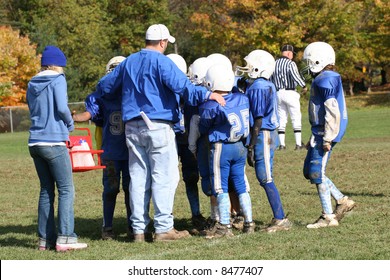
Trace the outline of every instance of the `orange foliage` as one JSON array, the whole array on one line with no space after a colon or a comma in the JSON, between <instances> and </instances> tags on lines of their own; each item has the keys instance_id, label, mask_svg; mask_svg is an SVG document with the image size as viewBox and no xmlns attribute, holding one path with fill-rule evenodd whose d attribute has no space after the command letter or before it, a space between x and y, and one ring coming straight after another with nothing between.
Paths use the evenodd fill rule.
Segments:
<instances>
[{"instance_id":1,"label":"orange foliage","mask_svg":"<svg viewBox=\"0 0 390 280\"><path fill-rule=\"evenodd\" d=\"M29 38L27 37L20 36L19 31L14 30L8 26L0 26L0 106L12 106L21 105L26 103L25 94L29 80L39 71L40 65L40 56L36 56L36 45L31 44Z\"/></svg>"}]
</instances>

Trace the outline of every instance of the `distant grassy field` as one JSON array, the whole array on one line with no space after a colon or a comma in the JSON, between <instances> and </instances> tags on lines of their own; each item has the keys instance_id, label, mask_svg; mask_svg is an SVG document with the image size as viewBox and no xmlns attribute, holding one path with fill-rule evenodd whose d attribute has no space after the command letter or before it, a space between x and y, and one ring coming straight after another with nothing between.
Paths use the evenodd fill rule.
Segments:
<instances>
[{"instance_id":1,"label":"distant grassy field","mask_svg":"<svg viewBox=\"0 0 390 280\"><path fill-rule=\"evenodd\" d=\"M76 231L81 241L89 244L89 249L65 254L53 252L38 252L37 247L37 210L39 183L32 161L28 153L27 144L28 133L0 134L0 259L5 260L125 260L129 259L146 260L221 260L225 259L256 260L390 260L390 170L389 166L390 152L390 112L388 95L382 95L383 100L370 106L364 98L348 98L350 120L347 133L343 141L335 147L326 173L342 191L353 198L357 203L357 208L343 219L339 227L314 230L306 229L306 225L319 217L321 208L315 187L305 180L302 174L302 166L306 151L293 151L293 139L291 126L287 132L287 150L276 153L274 172L275 182L279 189L285 210L294 224L292 231L269 234L259 231L247 236L236 231L234 238L208 241L200 237L195 237L170 243L129 243L125 233L126 225L123 193L119 194L113 229L120 235L113 241L103 241L99 238L102 219L101 194L101 171L95 171L74 174L74 181L76 188L75 214L76 218ZM272 213L263 189L258 185L253 168L247 166L247 175L251 185L251 192L254 219L259 228L271 221ZM180 182L176 196L174 211L175 224L178 229L186 229L190 227L190 209L185 195L184 184ZM210 215L206 197L201 193L202 212L206 216ZM307 140L310 134L306 114L304 113L303 139ZM302 111L307 112L303 106Z\"/></svg>"}]
</instances>

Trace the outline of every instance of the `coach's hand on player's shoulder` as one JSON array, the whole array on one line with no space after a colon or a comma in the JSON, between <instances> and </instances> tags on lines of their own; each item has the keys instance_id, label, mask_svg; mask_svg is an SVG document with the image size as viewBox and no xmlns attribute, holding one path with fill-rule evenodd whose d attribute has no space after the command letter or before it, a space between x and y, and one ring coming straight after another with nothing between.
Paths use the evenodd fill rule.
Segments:
<instances>
[{"instance_id":1,"label":"coach's hand on player's shoulder","mask_svg":"<svg viewBox=\"0 0 390 280\"><path fill-rule=\"evenodd\" d=\"M214 100L218 102L221 106L225 106L226 102L223 96L222 95L215 92L212 92L209 97L210 100Z\"/></svg>"},{"instance_id":2,"label":"coach's hand on player's shoulder","mask_svg":"<svg viewBox=\"0 0 390 280\"><path fill-rule=\"evenodd\" d=\"M249 165L249 166L254 167L255 163L254 155L254 151L253 146L248 146L247 149L247 161Z\"/></svg>"}]
</instances>

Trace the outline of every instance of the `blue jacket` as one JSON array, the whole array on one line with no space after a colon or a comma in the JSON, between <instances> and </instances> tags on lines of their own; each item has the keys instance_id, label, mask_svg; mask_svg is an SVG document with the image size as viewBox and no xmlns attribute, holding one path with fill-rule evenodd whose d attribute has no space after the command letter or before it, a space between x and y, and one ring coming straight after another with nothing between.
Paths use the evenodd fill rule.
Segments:
<instances>
[{"instance_id":1,"label":"blue jacket","mask_svg":"<svg viewBox=\"0 0 390 280\"><path fill-rule=\"evenodd\" d=\"M131 55L119 65L110 73L103 77L98 84L98 89L103 91L103 96L115 94L118 89L122 89L122 113L124 122L134 119L140 119L140 111L142 111L152 120L162 120L175 123L179 121L180 101L180 97L189 104L195 106L207 99L210 94L205 87L193 85L188 78L176 65L172 60L156 50L143 49Z\"/></svg>"},{"instance_id":2,"label":"blue jacket","mask_svg":"<svg viewBox=\"0 0 390 280\"><path fill-rule=\"evenodd\" d=\"M33 77L29 82L26 96L30 114L31 123L30 130L29 143L44 142L63 142L69 140L69 131L73 131L74 127L74 123L68 106L67 89L67 83L64 75L51 70L46 70Z\"/></svg>"}]
</instances>

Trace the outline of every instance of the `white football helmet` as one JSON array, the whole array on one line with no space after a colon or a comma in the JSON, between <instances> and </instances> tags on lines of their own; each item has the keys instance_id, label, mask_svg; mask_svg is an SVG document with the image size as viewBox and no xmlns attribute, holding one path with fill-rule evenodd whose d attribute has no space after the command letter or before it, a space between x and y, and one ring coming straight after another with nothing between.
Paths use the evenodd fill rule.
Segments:
<instances>
[{"instance_id":1,"label":"white football helmet","mask_svg":"<svg viewBox=\"0 0 390 280\"><path fill-rule=\"evenodd\" d=\"M266 51L262 50L254 50L247 55L244 59L247 64L245 67L237 66L236 69L236 76L243 76L244 73L248 73L248 76L253 79L257 78L262 77L268 80L273 73L275 69L275 59L271 54Z\"/></svg>"},{"instance_id":2,"label":"white football helmet","mask_svg":"<svg viewBox=\"0 0 390 280\"><path fill-rule=\"evenodd\" d=\"M222 54L218 53L213 53L206 57L210 60L212 65L217 64L222 64L229 68L229 69L233 69L232 64L229 58L226 56Z\"/></svg>"},{"instance_id":3,"label":"white football helmet","mask_svg":"<svg viewBox=\"0 0 390 280\"><path fill-rule=\"evenodd\" d=\"M197 59L189 66L188 71L189 78L192 83L196 85L199 85L204 83L204 79L207 71L211 65L211 60L205 57L201 57Z\"/></svg>"},{"instance_id":4,"label":"white football helmet","mask_svg":"<svg viewBox=\"0 0 390 280\"><path fill-rule=\"evenodd\" d=\"M331 45L324 42L313 42L306 47L304 51L303 58L306 62L308 67L312 73L318 73L324 69L328 65L335 65L335 54L334 50Z\"/></svg>"},{"instance_id":5,"label":"white football helmet","mask_svg":"<svg viewBox=\"0 0 390 280\"><path fill-rule=\"evenodd\" d=\"M172 54L168 54L167 57L169 57L177 66L185 75L187 72L187 64L183 57L180 55L173 53Z\"/></svg>"},{"instance_id":6,"label":"white football helmet","mask_svg":"<svg viewBox=\"0 0 390 280\"><path fill-rule=\"evenodd\" d=\"M125 57L121 56L116 56L112 58L111 58L107 64L106 67L106 73L108 73L112 72L112 70L124 60L126 59Z\"/></svg>"},{"instance_id":7,"label":"white football helmet","mask_svg":"<svg viewBox=\"0 0 390 280\"><path fill-rule=\"evenodd\" d=\"M227 65L221 64L217 64L213 65L208 69L205 77L205 81L204 85L211 91L217 91L215 90L229 92L231 91L233 87L235 82L235 78L233 70L225 66Z\"/></svg>"}]
</instances>

